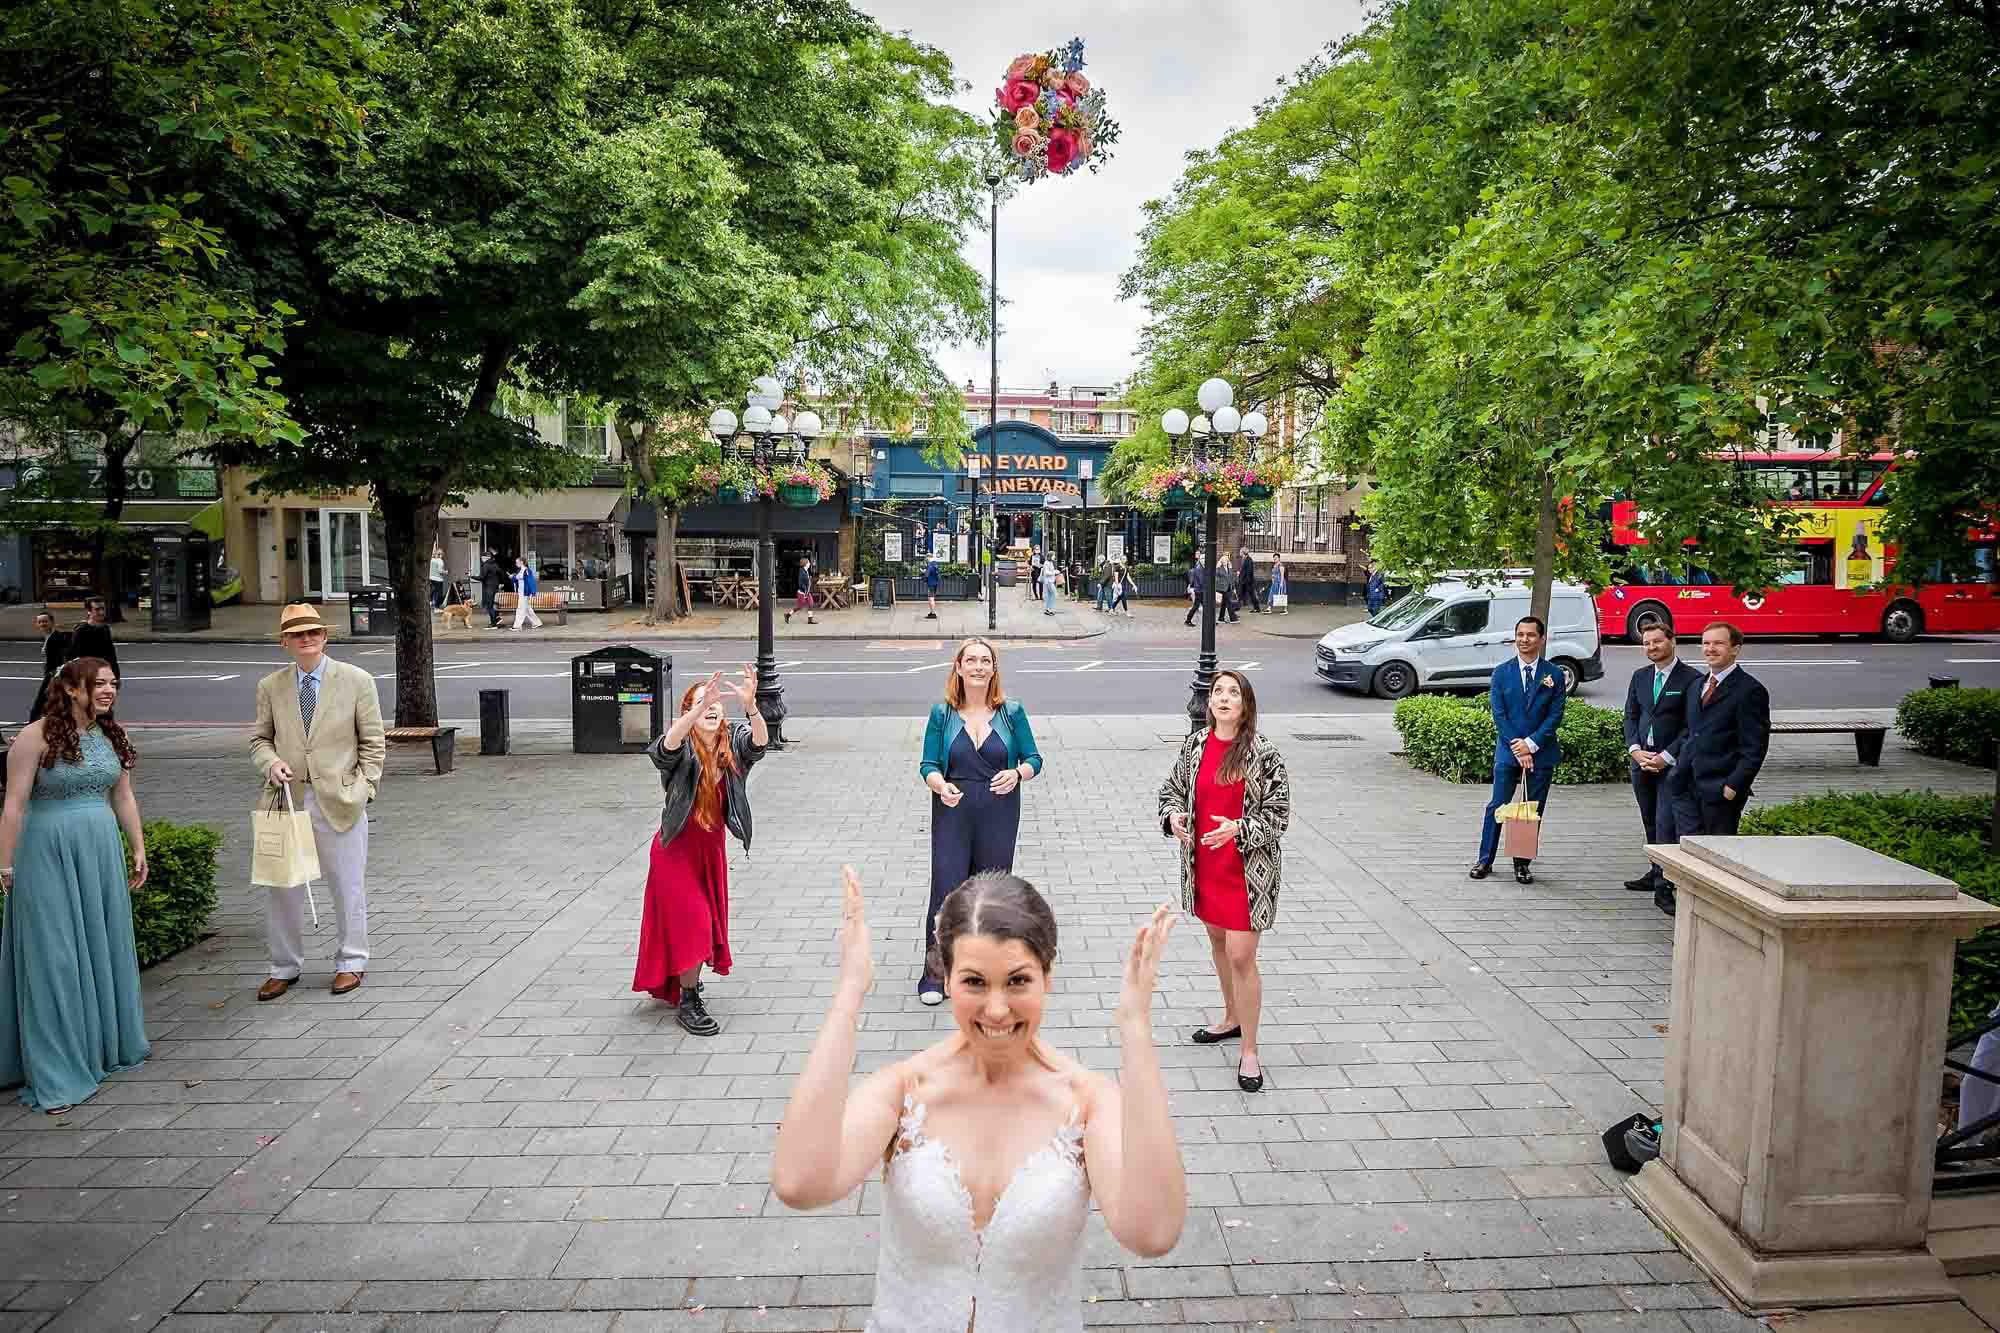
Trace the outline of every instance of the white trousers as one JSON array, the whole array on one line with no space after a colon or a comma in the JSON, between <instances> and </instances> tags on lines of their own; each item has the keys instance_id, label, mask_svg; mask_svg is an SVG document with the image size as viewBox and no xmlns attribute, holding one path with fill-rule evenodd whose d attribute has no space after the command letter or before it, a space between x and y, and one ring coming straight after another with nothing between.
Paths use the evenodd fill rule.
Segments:
<instances>
[{"instance_id":1,"label":"white trousers","mask_svg":"<svg viewBox=\"0 0 2000 1333\"><path fill-rule=\"evenodd\" d=\"M303 785L303 808L309 815L321 871L320 884L330 888L336 923L335 972L364 973L368 958L365 874L368 844L368 819L365 812L347 832L336 831L326 820L310 787ZM295 980L301 975L304 958L304 936L307 918L306 886L267 889L267 934L273 978Z\"/></svg>"},{"instance_id":2,"label":"white trousers","mask_svg":"<svg viewBox=\"0 0 2000 1333\"><path fill-rule=\"evenodd\" d=\"M513 625L514 630L521 630L524 620L538 629L542 624L529 599L524 596L518 596Z\"/></svg>"}]
</instances>

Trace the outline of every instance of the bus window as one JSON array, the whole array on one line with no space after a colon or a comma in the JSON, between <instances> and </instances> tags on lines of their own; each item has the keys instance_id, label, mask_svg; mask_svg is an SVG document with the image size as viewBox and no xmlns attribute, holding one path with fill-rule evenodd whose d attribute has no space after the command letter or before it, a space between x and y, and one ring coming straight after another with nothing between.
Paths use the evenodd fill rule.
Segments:
<instances>
[{"instance_id":1,"label":"bus window","mask_svg":"<svg viewBox=\"0 0 2000 1333\"><path fill-rule=\"evenodd\" d=\"M1802 546L1791 553L1791 566L1778 576L1777 583L1784 586L1830 586L1833 582L1833 553L1831 543L1814 543Z\"/></svg>"}]
</instances>

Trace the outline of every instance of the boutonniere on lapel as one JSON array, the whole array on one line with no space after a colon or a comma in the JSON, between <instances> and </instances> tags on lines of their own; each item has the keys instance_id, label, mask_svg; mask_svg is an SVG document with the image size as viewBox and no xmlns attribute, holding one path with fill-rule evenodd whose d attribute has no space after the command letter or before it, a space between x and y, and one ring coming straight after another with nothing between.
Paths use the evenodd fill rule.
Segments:
<instances>
[{"instance_id":1,"label":"boutonniere on lapel","mask_svg":"<svg viewBox=\"0 0 2000 1333\"><path fill-rule=\"evenodd\" d=\"M1554 683L1552 675L1548 674L1544 674L1541 678L1541 685L1546 688L1553 687Z\"/></svg>"}]
</instances>

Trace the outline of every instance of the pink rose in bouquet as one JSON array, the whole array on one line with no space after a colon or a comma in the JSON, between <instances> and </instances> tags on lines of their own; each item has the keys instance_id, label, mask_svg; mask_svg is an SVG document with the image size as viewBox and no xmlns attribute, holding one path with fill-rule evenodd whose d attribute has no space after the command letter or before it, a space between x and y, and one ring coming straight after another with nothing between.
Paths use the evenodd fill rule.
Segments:
<instances>
[{"instance_id":1,"label":"pink rose in bouquet","mask_svg":"<svg viewBox=\"0 0 2000 1333\"><path fill-rule=\"evenodd\" d=\"M1024 130L1017 133L1012 140L1012 150L1018 157L1027 157L1032 155L1038 142L1035 134L1031 131Z\"/></svg>"},{"instance_id":2,"label":"pink rose in bouquet","mask_svg":"<svg viewBox=\"0 0 2000 1333\"><path fill-rule=\"evenodd\" d=\"M1010 79L997 93L999 105L1011 113L1038 102L1040 95L1039 85L1031 80L1016 80Z\"/></svg>"},{"instance_id":3,"label":"pink rose in bouquet","mask_svg":"<svg viewBox=\"0 0 2000 1333\"><path fill-rule=\"evenodd\" d=\"M1031 54L1025 54L1015 58L1008 68L1005 76L1008 81L1034 78L1035 68L1039 58Z\"/></svg>"},{"instance_id":4,"label":"pink rose in bouquet","mask_svg":"<svg viewBox=\"0 0 2000 1333\"><path fill-rule=\"evenodd\" d=\"M1014 114L1014 123L1018 129L1032 131L1040 124L1040 115L1033 106L1025 106L1018 109Z\"/></svg>"},{"instance_id":5,"label":"pink rose in bouquet","mask_svg":"<svg viewBox=\"0 0 2000 1333\"><path fill-rule=\"evenodd\" d=\"M1069 73L1062 81L1061 90L1073 99L1083 98L1090 92L1090 84L1086 76L1080 73Z\"/></svg>"},{"instance_id":6,"label":"pink rose in bouquet","mask_svg":"<svg viewBox=\"0 0 2000 1333\"><path fill-rule=\"evenodd\" d=\"M1048 169L1051 173L1060 175L1067 171L1077 156L1077 133L1071 130L1057 129L1050 132L1047 154Z\"/></svg>"}]
</instances>

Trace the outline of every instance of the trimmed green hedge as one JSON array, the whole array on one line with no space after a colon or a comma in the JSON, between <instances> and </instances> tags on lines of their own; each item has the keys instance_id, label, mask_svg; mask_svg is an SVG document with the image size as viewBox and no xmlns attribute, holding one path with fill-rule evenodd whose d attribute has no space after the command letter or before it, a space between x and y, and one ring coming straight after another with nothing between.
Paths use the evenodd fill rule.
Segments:
<instances>
[{"instance_id":1,"label":"trimmed green hedge","mask_svg":"<svg viewBox=\"0 0 2000 1333\"><path fill-rule=\"evenodd\" d=\"M149 865L148 883L131 896L136 950L139 966L151 966L201 939L218 901L217 882L221 832L204 825L179 825L164 821L144 822ZM0 922L4 922L4 899L0 899Z\"/></svg>"},{"instance_id":2,"label":"trimmed green hedge","mask_svg":"<svg viewBox=\"0 0 2000 1333\"><path fill-rule=\"evenodd\" d=\"M1743 816L1740 832L1746 835L1834 835L1957 882L1966 894L2000 905L2000 854L1985 841L1993 810L1993 798L1944 796L1933 793L1907 791L1898 793L1826 794L1769 806L1751 806ZM1977 948L1960 954L1954 977L1952 1022L1954 1029L1982 1021L2000 1000L2000 950L1989 954ZM1974 938L1982 947L2000 946L2000 928L1991 928Z\"/></svg>"},{"instance_id":3,"label":"trimmed green hedge","mask_svg":"<svg viewBox=\"0 0 2000 1333\"><path fill-rule=\"evenodd\" d=\"M1919 752L1982 767L1994 767L1996 759L1996 744L2000 744L2000 689L1950 687L1919 690L1906 695L1898 705L1896 717L1896 728Z\"/></svg>"},{"instance_id":4,"label":"trimmed green hedge","mask_svg":"<svg viewBox=\"0 0 2000 1333\"><path fill-rule=\"evenodd\" d=\"M1498 733L1491 717L1488 694L1483 693L1473 698L1433 694L1413 695L1398 702L1392 717L1412 766L1457 783L1484 783L1490 781ZM1563 754L1554 779L1557 784L1579 784L1628 780L1630 762L1623 735L1622 713L1569 700L1557 736Z\"/></svg>"},{"instance_id":5,"label":"trimmed green hedge","mask_svg":"<svg viewBox=\"0 0 2000 1333\"><path fill-rule=\"evenodd\" d=\"M218 856L223 839L220 831L205 825L180 825L157 820L143 823L149 866L148 882L132 896L136 947L140 966L150 966L194 944L202 937L217 903Z\"/></svg>"}]
</instances>

